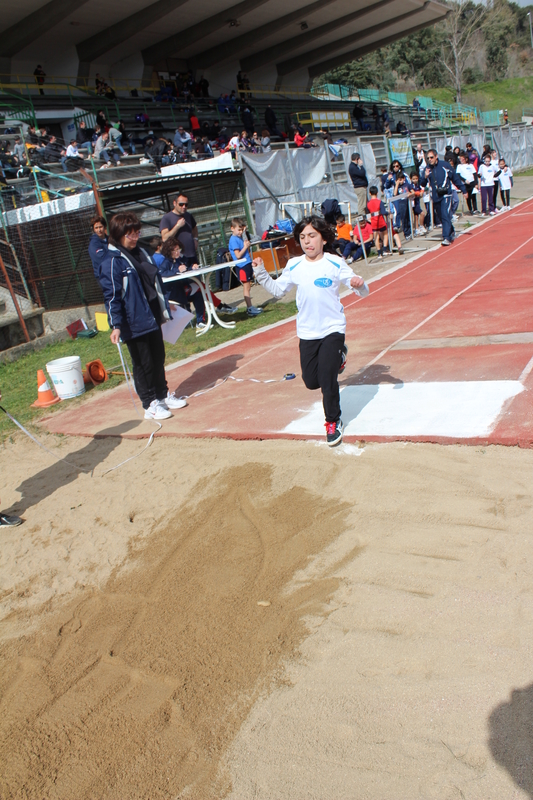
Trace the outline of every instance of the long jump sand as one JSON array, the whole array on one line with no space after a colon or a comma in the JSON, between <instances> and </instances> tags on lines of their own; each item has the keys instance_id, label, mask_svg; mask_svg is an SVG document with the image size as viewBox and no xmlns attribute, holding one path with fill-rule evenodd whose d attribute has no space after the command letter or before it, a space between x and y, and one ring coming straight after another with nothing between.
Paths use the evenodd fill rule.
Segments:
<instances>
[{"instance_id":1,"label":"long jump sand","mask_svg":"<svg viewBox=\"0 0 533 800\"><path fill-rule=\"evenodd\" d=\"M500 800L533 796L532 450L405 444L344 445L335 451L306 441L241 442L218 440L158 439L141 457L104 476L103 472L144 447L144 441L61 439L48 436L45 443L94 475L79 474L18 437L0 452L1 509L22 513L27 522L20 528L3 530L0 551L0 797L34 800L134 799L389 800L439 799Z\"/></svg>"}]
</instances>

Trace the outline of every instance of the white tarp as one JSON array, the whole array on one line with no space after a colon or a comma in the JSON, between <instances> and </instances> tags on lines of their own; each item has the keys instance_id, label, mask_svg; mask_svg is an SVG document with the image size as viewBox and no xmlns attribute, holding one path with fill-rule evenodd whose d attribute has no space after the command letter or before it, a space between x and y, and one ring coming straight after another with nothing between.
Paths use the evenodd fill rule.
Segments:
<instances>
[{"instance_id":1,"label":"white tarp","mask_svg":"<svg viewBox=\"0 0 533 800\"><path fill-rule=\"evenodd\" d=\"M165 177L176 175L186 175L221 170L233 170L234 163L231 153L228 152L211 159L205 159L193 162L188 162L161 167L161 175Z\"/></svg>"},{"instance_id":2,"label":"white tarp","mask_svg":"<svg viewBox=\"0 0 533 800\"><path fill-rule=\"evenodd\" d=\"M240 154L244 169L249 198L252 201L262 198L274 196L278 198L282 195L290 194L296 190L306 189L317 185L322 179L327 170L327 164L325 151L323 147L316 148L284 149L261 154L244 153Z\"/></svg>"}]
</instances>

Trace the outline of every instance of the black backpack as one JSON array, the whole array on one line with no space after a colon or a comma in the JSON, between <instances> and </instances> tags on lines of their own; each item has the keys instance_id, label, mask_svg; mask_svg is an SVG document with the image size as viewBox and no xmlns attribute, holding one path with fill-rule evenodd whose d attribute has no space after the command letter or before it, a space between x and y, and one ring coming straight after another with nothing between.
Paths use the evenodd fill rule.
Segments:
<instances>
[{"instance_id":1,"label":"black backpack","mask_svg":"<svg viewBox=\"0 0 533 800\"><path fill-rule=\"evenodd\" d=\"M212 273L212 281L215 285L210 287L215 291L228 291L242 285L236 274L233 267L223 267ZM233 261L231 255L227 247L220 247L217 251L215 263L222 264Z\"/></svg>"},{"instance_id":2,"label":"black backpack","mask_svg":"<svg viewBox=\"0 0 533 800\"><path fill-rule=\"evenodd\" d=\"M337 199L326 199L321 205L321 211L326 221L330 224L335 225L337 216L342 213Z\"/></svg>"}]
</instances>

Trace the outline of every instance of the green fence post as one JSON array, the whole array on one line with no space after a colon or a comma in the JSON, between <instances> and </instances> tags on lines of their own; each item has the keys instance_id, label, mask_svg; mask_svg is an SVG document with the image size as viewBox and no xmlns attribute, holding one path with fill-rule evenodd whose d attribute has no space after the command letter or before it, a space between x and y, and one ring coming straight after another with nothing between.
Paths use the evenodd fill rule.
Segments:
<instances>
[{"instance_id":1,"label":"green fence post","mask_svg":"<svg viewBox=\"0 0 533 800\"><path fill-rule=\"evenodd\" d=\"M215 187L211 181L211 186L215 207L217 217L220 229L221 236L225 246L227 246L227 240L224 228L221 217L217 199Z\"/></svg>"}]
</instances>

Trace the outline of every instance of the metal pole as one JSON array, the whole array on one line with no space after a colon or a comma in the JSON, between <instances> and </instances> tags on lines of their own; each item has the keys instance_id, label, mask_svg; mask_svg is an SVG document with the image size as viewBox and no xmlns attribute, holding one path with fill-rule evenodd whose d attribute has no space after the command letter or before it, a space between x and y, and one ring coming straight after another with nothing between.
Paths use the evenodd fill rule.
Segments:
<instances>
[{"instance_id":1,"label":"metal pole","mask_svg":"<svg viewBox=\"0 0 533 800\"><path fill-rule=\"evenodd\" d=\"M227 246L227 241L222 221L220 214L215 188L213 183L211 183L211 187L215 206L216 213L220 229L221 236L225 246Z\"/></svg>"},{"instance_id":2,"label":"metal pole","mask_svg":"<svg viewBox=\"0 0 533 800\"><path fill-rule=\"evenodd\" d=\"M532 19L531 12L528 12L527 16L529 17L530 32L531 44L532 49L533 47L533 36Z\"/></svg>"},{"instance_id":3,"label":"metal pole","mask_svg":"<svg viewBox=\"0 0 533 800\"><path fill-rule=\"evenodd\" d=\"M27 343L31 341L26 325L26 324L19 305L2 257L0 254L0 267L5 279L15 308Z\"/></svg>"},{"instance_id":4,"label":"metal pole","mask_svg":"<svg viewBox=\"0 0 533 800\"><path fill-rule=\"evenodd\" d=\"M289 172L290 173L293 192L297 200L301 200L300 193L298 189L294 173L293 168L292 162L290 158L290 152L289 145L287 141L285 141L284 144Z\"/></svg>"},{"instance_id":5,"label":"metal pole","mask_svg":"<svg viewBox=\"0 0 533 800\"><path fill-rule=\"evenodd\" d=\"M363 240L362 232L360 226L359 219L357 216L356 221L356 223L359 235L359 238L363 252L363 257L365 262L369 261L368 260L367 257L365 244Z\"/></svg>"},{"instance_id":6,"label":"metal pole","mask_svg":"<svg viewBox=\"0 0 533 800\"><path fill-rule=\"evenodd\" d=\"M330 155L329 146L326 140L324 140L324 145L329 174L332 182L332 186L335 198L338 202L339 198L338 191L335 180L332 168L331 156Z\"/></svg>"}]
</instances>

